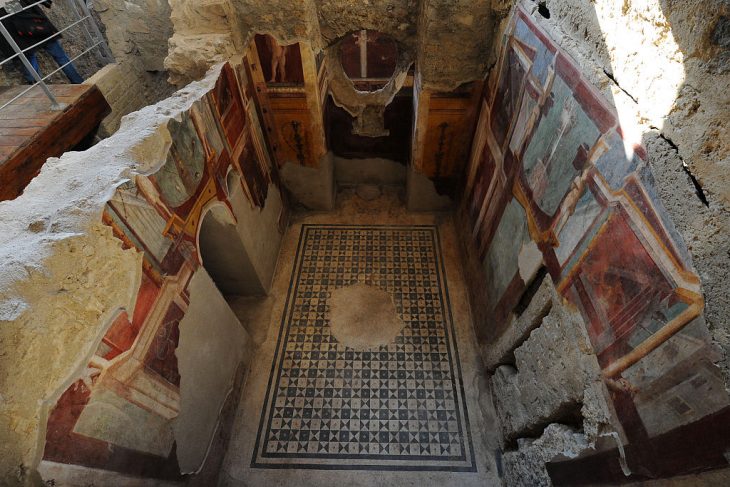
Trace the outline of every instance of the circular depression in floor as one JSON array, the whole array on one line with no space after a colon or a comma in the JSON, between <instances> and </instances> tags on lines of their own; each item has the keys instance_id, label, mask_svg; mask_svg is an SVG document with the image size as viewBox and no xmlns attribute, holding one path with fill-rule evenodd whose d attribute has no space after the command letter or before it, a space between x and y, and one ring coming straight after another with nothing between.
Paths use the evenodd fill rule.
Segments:
<instances>
[{"instance_id":1,"label":"circular depression in floor","mask_svg":"<svg viewBox=\"0 0 730 487\"><path fill-rule=\"evenodd\" d=\"M339 343L356 350L364 350L377 347L391 343L403 328L405 324L398 314L392 298L390 294L378 288L361 283L333 290L329 299L330 309L330 324L332 333Z\"/></svg>"}]
</instances>

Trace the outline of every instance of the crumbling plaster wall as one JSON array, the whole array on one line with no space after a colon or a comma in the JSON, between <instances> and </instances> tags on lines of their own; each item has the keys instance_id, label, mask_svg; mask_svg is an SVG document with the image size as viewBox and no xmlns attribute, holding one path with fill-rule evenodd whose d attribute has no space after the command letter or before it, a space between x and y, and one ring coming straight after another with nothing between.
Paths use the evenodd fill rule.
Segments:
<instances>
[{"instance_id":1,"label":"crumbling plaster wall","mask_svg":"<svg viewBox=\"0 0 730 487\"><path fill-rule=\"evenodd\" d=\"M69 375L83 378L85 366L118 310L132 310L141 275L141 256L132 250L122 250L120 243L111 233L111 228L93 222L81 230L68 211L54 219L37 207L24 215L37 218L17 221L12 208L1 208L3 234L19 238L14 241L2 243L4 278L0 297L2 304L0 343L3 351L0 355L0 395L0 478L12 484L21 480L29 469L37 464L44 445L44 427L49 409L63 390L70 384ZM54 167L45 172L46 176L66 177L70 182L62 186L67 190L79 183L62 168ZM13 247L24 244L48 256L42 262ZM10 262L6 252L16 253L15 262ZM37 184L31 191L41 198L49 194L39 196ZM99 200L88 199L83 202L90 206ZM23 222L28 228L19 228Z\"/></svg>"},{"instance_id":2,"label":"crumbling plaster wall","mask_svg":"<svg viewBox=\"0 0 730 487\"><path fill-rule=\"evenodd\" d=\"M172 23L170 19L170 7L167 0L135 0L120 2L113 0L97 0L93 5L104 26L110 49L118 60L133 55L140 61L145 71L152 72L164 70L163 62L167 54L167 48L168 40L172 34Z\"/></svg>"},{"instance_id":3,"label":"crumbling plaster wall","mask_svg":"<svg viewBox=\"0 0 730 487\"><path fill-rule=\"evenodd\" d=\"M487 268L485 286L471 286L477 290L509 283L503 277L503 263L519 264L519 276L526 285L531 281L523 276L522 253L527 247L517 248L521 254L506 255L500 249L511 249L521 233L513 224L520 221L513 208L534 208L532 198L549 194L555 184L565 184L572 176L556 177L543 188L536 183L541 179L531 172L532 179L525 182L520 171L546 160L553 164L547 173L558 174L555 165L572 161L575 151L552 158L534 150L535 146L556 132L537 129L524 118L515 118L531 100L519 93L523 73L538 90L542 90L545 75L557 74L550 84L549 99L566 112L570 110L570 103L556 95L566 81L573 87L581 84L582 96L592 90L591 85L598 87L604 98L582 99L583 109L595 111L606 104L616 108L616 116L606 117L618 124L623 142L612 152L614 159L607 164L599 160L594 167L608 178L615 174L618 187L631 177L621 170L622 159L633 157L646 161L654 175L642 168L643 183L659 215L663 215L662 202L666 205L668 216L662 216L690 270L693 262L703 283L707 306L706 315L718 343L725 337L727 308L723 306L726 293L722 278L727 271L727 223L722 195L695 187L683 168L682 154L669 136L658 132L663 129L664 118L671 118L677 109L672 104L684 81L683 66L666 53L671 50L670 24L663 24L662 36L650 31L640 36L641 29L650 30L648 25L636 25L624 18L617 22L614 9L610 15L604 11L611 7L622 10L610 2L601 7L602 2L548 2L549 16L543 7L538 14L537 2L521 1L522 10L517 11L525 23L513 31L510 24L500 26L507 48L524 55L508 58L492 74L491 81L506 79L510 89L508 97L497 89L489 92L496 95L478 130L473 157L483 162L483 166L471 166L485 172L470 171L466 200L466 209L478 223L475 230L465 235L465 241L477 244L489 261L465 265L469 269ZM636 451L651 451L635 433L633 425L624 419L625 409L622 397L632 397L651 436L671 429L661 422L670 424L674 413L665 407L666 396L662 396L647 385L653 378L665 375L673 386L672 393L678 395L685 377L702 374L699 367L671 375L666 371L678 371L683 360L678 356L662 363L662 355L687 337L699 345L697 355L714 382L709 391L697 391L685 397L691 402L693 397L703 398L686 411L695 411L694 422L716 410L702 409L716 399L725 406L727 399L721 375L711 362L719 359L706 339L702 316L687 325L685 330L645 357L644 364L625 369L624 377L634 388L627 395L621 382L605 381L605 387L599 377L612 377L606 364L611 360L595 344L595 328L582 324L574 330L565 316L559 318L546 306L545 291L541 288L532 299L532 304L544 310L535 322L532 310L521 311L525 299L530 297L531 285L517 287L520 292L515 293L506 287L499 289L500 305L509 307L513 318L502 320L489 314L483 320L484 309L489 313L490 296L472 298L472 305L486 336L483 356L490 370L495 370L492 383L497 411L505 437L504 466L508 485L550 485L550 479L542 466L545 461L575 457L600 437L602 446L596 445L596 451L619 450L611 462L617 477L646 468L653 476L658 470L649 461L637 460ZM652 99L642 107L638 97L626 93L614 82L610 56L600 56L610 39L622 45L616 54L629 56L632 62L639 60L648 65L646 75L653 83L635 82ZM557 225L557 233L540 247L549 272L559 285L562 296L571 300L564 282L558 282L569 268L569 260L561 256L557 267L547 249L553 248L565 253L575 249L569 238L580 238L588 225L570 226L570 218L580 218L578 204L570 206L567 226ZM613 261L600 271L620 273L621 263L616 259L631 247L619 238L613 238L605 252ZM567 71L568 57L546 70L545 53L564 51L575 60L575 68ZM666 4L641 2L646 15L656 19ZM555 41L552 46L530 38L529 30ZM505 210L496 210L496 219L490 217L505 193L510 197ZM507 183L501 186L493 176L496 171L507 171ZM714 90L706 94L708 104L717 99L726 105L725 98L718 97ZM623 2L624 11L617 16L625 16L638 2ZM578 479L596 474L589 469L574 471ZM509 174L515 159L520 163L514 181ZM683 236L695 258L691 260L680 241ZM530 232L534 238L536 228L544 224L533 218ZM580 384L592 384L593 393L588 397ZM636 42L636 52L630 57L626 52L631 42ZM681 454L685 458L701 459L689 449ZM578 404L582 418L581 425L574 422ZM622 444L632 446L635 450L625 456ZM541 120L546 112L534 110L535 120ZM644 75L637 67L631 75L633 79ZM602 418L597 429L588 418ZM506 105L507 121L498 119ZM670 465L662 475L677 474ZM579 187L583 180L574 179L572 188ZM710 124L704 113L697 121ZM709 74L717 67L714 63L705 70ZM495 231L490 225L495 221L501 222ZM601 260L594 254L585 262ZM684 235L677 235L671 220ZM563 7L558 11L550 6L558 3ZM503 159L507 150L514 159ZM562 462L563 473L571 462ZM620 324L631 323L622 315ZM585 468L586 464L577 461L573 464ZM595 135L587 134L586 139L595 140ZM714 163L722 166L721 155ZM636 265L640 259L632 259L630 265ZM584 335L583 329L588 330L589 342ZM591 25L599 30L591 35ZM600 30L611 31L611 35L602 34ZM582 367L594 361L595 367ZM726 86L727 80L715 79ZM504 101L512 96L512 105ZM488 137L479 137L484 129ZM527 143L523 138L527 126ZM576 155L572 165L580 162ZM688 434L677 427L677 433ZM540 51L545 44L549 51ZM588 124L577 123L582 129ZM540 215L532 209L530 215ZM575 24L565 21L568 16ZM709 237L701 235L709 230ZM516 273L509 269L509 277Z\"/></svg>"},{"instance_id":4,"label":"crumbling plaster wall","mask_svg":"<svg viewBox=\"0 0 730 487\"><path fill-rule=\"evenodd\" d=\"M418 49L419 69L424 88L436 91L451 91L461 84L482 78L487 67L495 62L495 36L496 28L509 12L515 0L482 0L478 1L452 0L428 0L422 2L419 21Z\"/></svg>"},{"instance_id":5,"label":"crumbling plaster wall","mask_svg":"<svg viewBox=\"0 0 730 487\"><path fill-rule=\"evenodd\" d=\"M492 47L495 37L495 28L508 13L515 0L410 0L406 1L376 0L366 2L314 0L260 2L256 0L213 0L203 3L186 0L171 0L174 34L170 41L170 52L165 62L172 83L179 85L199 77L212 63L228 59L243 52L254 34L265 33L272 35L281 44L305 42L311 45L315 52L326 48L325 62L328 88L338 106L343 107L357 119L356 132L372 136L383 135L383 111L404 84L410 67L415 63L416 90L450 91L465 83L482 79L487 67L497 60ZM361 29L377 30L392 37L398 44L400 52L397 69L386 87L373 92L357 91L340 66L337 42L345 36ZM450 199L439 195L431 182L414 170L412 187L418 190L410 207L418 210L450 207ZM326 209L329 191L317 198L325 202L307 201L306 205ZM285 181L288 174L295 179L300 168L283 169ZM319 178L327 178L329 173L325 171ZM326 155L320 164L329 163Z\"/></svg>"},{"instance_id":6,"label":"crumbling plaster wall","mask_svg":"<svg viewBox=\"0 0 730 487\"><path fill-rule=\"evenodd\" d=\"M165 162L171 139L167 126L168 121L179 116L214 87L220 70L216 69L201 81L191 84L171 98L127 116L118 132L85 152L71 152L49 160L21 197L0 203L0 307L0 471L0 479L10 485L20 484L38 476L34 473L43 452L45 416L60 394L73 382L87 377L85 367L118 311L133 310L141 276L142 255L133 250L123 250L121 241L112 236L111 228L100 223L104 206L119 185L139 175L154 174Z\"/></svg>"},{"instance_id":7,"label":"crumbling plaster wall","mask_svg":"<svg viewBox=\"0 0 730 487\"><path fill-rule=\"evenodd\" d=\"M632 113L627 113L626 118L634 116L643 133L654 127L677 145L678 151L702 185L708 197L730 203L730 188L727 169L730 164L730 141L720 135L728 132L729 119L727 109L730 98L726 88L730 82L730 34L727 27L730 5L724 0L699 1L629 0L623 2L548 0L546 4L553 15L545 23L559 30L564 37L561 45L573 55L586 61L585 71L593 76L595 84L613 92L617 85L636 101ZM616 84L606 76L605 71L615 79Z\"/></svg>"},{"instance_id":8,"label":"crumbling plaster wall","mask_svg":"<svg viewBox=\"0 0 730 487\"><path fill-rule=\"evenodd\" d=\"M411 0L406 2L389 0L363 3L322 0L317 2L321 33L324 45L328 45L352 31L363 28L375 30L389 34L408 50L412 49L420 79L420 89L450 91L463 83L482 78L489 63L494 31L493 27L501 17L506 16L513 1L509 0Z\"/></svg>"},{"instance_id":9,"label":"crumbling plaster wall","mask_svg":"<svg viewBox=\"0 0 730 487\"><path fill-rule=\"evenodd\" d=\"M402 45L409 49L414 49L416 44L417 16L421 1L415 0L400 1L396 0L379 0L371 2L345 2L334 0L315 0L320 21L320 30L324 46L329 45L353 31L364 29L378 30L391 36Z\"/></svg>"},{"instance_id":10,"label":"crumbling plaster wall","mask_svg":"<svg viewBox=\"0 0 730 487\"><path fill-rule=\"evenodd\" d=\"M317 168L303 166L293 163L287 163L280 170L280 175L283 183L291 193L297 203L307 209L320 210L331 210L335 203L335 175L334 156L332 152L327 152L321 159Z\"/></svg>"},{"instance_id":11,"label":"crumbling plaster wall","mask_svg":"<svg viewBox=\"0 0 730 487\"><path fill-rule=\"evenodd\" d=\"M546 0L545 4L550 12L550 20L537 16L537 20L580 65L585 76L616 104L623 127L634 132L633 138L646 147L659 194L664 205L687 243L702 283L705 301L705 317L716 342L724 349L725 357L722 366L726 379L726 384L730 384L730 320L730 295L727 291L726 277L730 269L730 142L727 136L730 131L730 36L728 32L729 3L722 0L701 1L629 0L618 2L607 0ZM528 1L524 4L536 8L536 3ZM695 178L699 187L695 187L690 174Z\"/></svg>"},{"instance_id":12,"label":"crumbling plaster wall","mask_svg":"<svg viewBox=\"0 0 730 487\"><path fill-rule=\"evenodd\" d=\"M242 29L242 35L252 35L256 33L268 33L284 43L290 43L308 40L316 40L320 34L318 15L318 2L314 0L274 0L265 4L256 0L231 0L237 15L237 23Z\"/></svg>"}]
</instances>

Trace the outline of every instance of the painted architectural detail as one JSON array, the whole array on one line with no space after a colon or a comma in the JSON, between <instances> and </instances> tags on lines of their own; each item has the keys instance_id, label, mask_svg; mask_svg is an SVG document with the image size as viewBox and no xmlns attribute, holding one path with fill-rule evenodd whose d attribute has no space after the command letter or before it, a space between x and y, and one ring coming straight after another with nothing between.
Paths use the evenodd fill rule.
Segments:
<instances>
[{"instance_id":1,"label":"painted architectural detail","mask_svg":"<svg viewBox=\"0 0 730 487\"><path fill-rule=\"evenodd\" d=\"M477 81L462 86L451 92L433 92L421 90L415 86L416 123L414 143L412 151L412 166L419 172L437 182L448 180L453 182L463 174L474 129L474 125L479 105L482 83Z\"/></svg>"},{"instance_id":2,"label":"painted architectural detail","mask_svg":"<svg viewBox=\"0 0 730 487\"><path fill-rule=\"evenodd\" d=\"M170 121L168 127L172 140L166 162L157 173L131 181L121 186L105 208L102 221L110 226L125 248L134 248L143 253L143 273L133 313L122 312L114 319L87 368L87 376L69 387L50 414L44 459L166 479L179 477L171 422L180 412L180 375L176 353L179 337L179 324L190 302L188 287L193 274L202 262L198 246L201 223L212 203L225 205L235 216L229 197L228 174L233 170L242 177L233 179L241 188L252 208L263 208L273 176L268 160L261 157L266 143L261 139L251 97L251 80L226 63L213 90L178 120Z\"/></svg>"},{"instance_id":3,"label":"painted architectural detail","mask_svg":"<svg viewBox=\"0 0 730 487\"><path fill-rule=\"evenodd\" d=\"M267 84L273 86L279 85L286 86L298 86L302 87L304 84L304 77L300 49L298 43L287 45L281 45L270 35L265 34L261 35L256 35L254 40L258 53L262 71Z\"/></svg>"},{"instance_id":4,"label":"painted architectural detail","mask_svg":"<svg viewBox=\"0 0 730 487\"><path fill-rule=\"evenodd\" d=\"M471 234L487 280L487 312L493 314L496 323L506 322L531 280L519 267L519 255L533 241L542 252L543 262L563 297L583 313L591 343L613 394L613 402L623 444L637 444L727 409L729 402L718 371L711 361L718 359L701 316L703 305L700 283L684 245L655 192L644 148L626 146L615 110L581 75L577 66L519 7L507 28L499 65L492 72L484 99L468 174L465 208L472 226ZM481 330L483 338L492 342L504 329Z\"/></svg>"},{"instance_id":5,"label":"painted architectural detail","mask_svg":"<svg viewBox=\"0 0 730 487\"><path fill-rule=\"evenodd\" d=\"M249 49L249 56L252 61L246 68L255 86L253 92L259 105L267 141L275 160L280 167L288 163L292 163L304 166L316 167L325 151L323 121L323 108L326 85L323 85L325 64L318 59L308 43L298 43L282 46L270 35L256 35Z\"/></svg>"}]
</instances>

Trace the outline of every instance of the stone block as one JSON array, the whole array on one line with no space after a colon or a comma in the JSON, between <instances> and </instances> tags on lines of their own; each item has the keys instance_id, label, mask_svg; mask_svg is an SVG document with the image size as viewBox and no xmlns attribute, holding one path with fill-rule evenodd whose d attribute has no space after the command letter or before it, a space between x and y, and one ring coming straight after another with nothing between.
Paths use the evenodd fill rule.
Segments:
<instances>
[{"instance_id":1,"label":"stone block","mask_svg":"<svg viewBox=\"0 0 730 487\"><path fill-rule=\"evenodd\" d=\"M515 366L501 366L497 368L492 380L495 405L505 440L509 442L520 436L529 435L549 423L576 414L583 400L585 389L599 378L600 371L596 358L592 351L580 316L559 305L554 306L538 327L531 332L528 339L514 351Z\"/></svg>"},{"instance_id":2,"label":"stone block","mask_svg":"<svg viewBox=\"0 0 730 487\"><path fill-rule=\"evenodd\" d=\"M488 370L492 371L501 365L514 363L514 350L525 341L533 330L539 326L553 307L561 308L561 301L554 288L552 281L549 277L545 277L525 310L518 315L513 315L512 322L505 332L494 342L483 345L482 357Z\"/></svg>"},{"instance_id":3,"label":"stone block","mask_svg":"<svg viewBox=\"0 0 730 487\"><path fill-rule=\"evenodd\" d=\"M550 487L552 483L544 465L557 456L572 458L576 456L590 445L585 436L572 428L561 424L550 424L538 439L518 439L518 450L507 452L503 455L504 477L504 484L513 487Z\"/></svg>"}]
</instances>

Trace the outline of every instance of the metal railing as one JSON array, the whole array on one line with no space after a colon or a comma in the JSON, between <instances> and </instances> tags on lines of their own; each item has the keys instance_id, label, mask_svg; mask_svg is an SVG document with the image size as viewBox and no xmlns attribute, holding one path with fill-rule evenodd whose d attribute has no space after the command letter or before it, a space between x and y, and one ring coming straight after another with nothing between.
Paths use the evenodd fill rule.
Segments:
<instances>
[{"instance_id":1,"label":"metal railing","mask_svg":"<svg viewBox=\"0 0 730 487\"><path fill-rule=\"evenodd\" d=\"M28 47L21 49L5 26L1 21L11 17L23 11L47 2L49 0L40 0L24 6L17 0L8 2L4 6L7 14L0 18L0 33L15 53L0 62L0 66L18 58L29 74L33 77L34 81L30 86L0 106L0 111L39 85L49 99L53 110L59 110L65 108L57 100L45 81L83 56L98 48L100 57L104 63L113 62L113 57L87 5L85 0L66 0L71 10L76 15L77 20L59 30L54 34ZM87 42L87 47L80 54L76 55L67 62L45 76L41 77L31 64L25 53L35 49L79 24L83 27L84 36Z\"/></svg>"}]
</instances>

